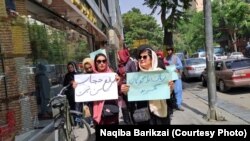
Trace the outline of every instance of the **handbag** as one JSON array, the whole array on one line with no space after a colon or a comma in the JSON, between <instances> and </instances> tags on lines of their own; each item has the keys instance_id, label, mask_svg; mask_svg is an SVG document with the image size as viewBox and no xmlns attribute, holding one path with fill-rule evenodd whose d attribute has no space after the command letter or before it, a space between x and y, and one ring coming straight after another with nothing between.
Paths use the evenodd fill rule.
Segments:
<instances>
[{"instance_id":1,"label":"handbag","mask_svg":"<svg viewBox=\"0 0 250 141\"><path fill-rule=\"evenodd\" d=\"M120 114L119 113L119 107L117 105L105 104L104 104L102 112L102 117L108 117L116 115Z\"/></svg>"},{"instance_id":2,"label":"handbag","mask_svg":"<svg viewBox=\"0 0 250 141\"><path fill-rule=\"evenodd\" d=\"M137 122L142 122L150 120L151 116L150 118L150 113L148 107L146 107L144 108L136 109L133 114L134 121Z\"/></svg>"}]
</instances>

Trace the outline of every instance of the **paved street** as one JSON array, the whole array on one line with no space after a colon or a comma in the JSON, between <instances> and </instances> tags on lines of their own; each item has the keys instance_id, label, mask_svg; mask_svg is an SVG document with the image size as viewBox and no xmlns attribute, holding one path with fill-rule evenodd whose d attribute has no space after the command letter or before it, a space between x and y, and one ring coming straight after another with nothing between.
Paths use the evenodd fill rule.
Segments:
<instances>
[{"instance_id":1,"label":"paved street","mask_svg":"<svg viewBox=\"0 0 250 141\"><path fill-rule=\"evenodd\" d=\"M250 125L250 88L246 88L234 89L227 93L223 93L217 92L217 114L221 121L207 121L206 117L208 109L207 94L207 88L202 86L201 87L201 82L197 80L186 82L183 83L184 87L183 92L183 107L186 111L175 111L172 120L172 125ZM86 131L77 131L77 140L84 140L86 137ZM53 133L44 136L46 141L53 141L54 134ZM90 141L95 141L95 131L92 127L91 132L91 136ZM122 115L120 113L120 123L123 123Z\"/></svg>"},{"instance_id":2,"label":"paved street","mask_svg":"<svg viewBox=\"0 0 250 141\"><path fill-rule=\"evenodd\" d=\"M208 109L207 96L207 88L202 87L201 82L194 81L187 83L184 82L183 103L183 107L186 111L175 111L172 120L172 125L250 125L250 108L249 104L250 96L250 89L245 89L243 94L239 93L243 90L234 90L229 93L231 94L226 94L218 93L217 113L219 117L225 117L220 121L207 121L206 117ZM91 141L94 140L94 130L92 130L92 136ZM82 137L84 138L85 134L80 134L79 139ZM122 116L120 116L120 120L122 124ZM239 101L243 99L244 102Z\"/></svg>"},{"instance_id":3,"label":"paved street","mask_svg":"<svg viewBox=\"0 0 250 141\"><path fill-rule=\"evenodd\" d=\"M217 92L217 107L220 109L232 114L233 115L241 119L249 124L250 122L250 102L249 104L250 96L250 88L235 88L226 93ZM188 95L186 94L191 94L196 97L192 97L194 98L197 98L204 101L206 104L207 102L208 97L207 88L200 85L202 83L197 80L194 81L184 82L184 106L186 102L187 103L188 103L187 100L189 97L185 97ZM195 107L193 106L192 106L193 108Z\"/></svg>"}]
</instances>

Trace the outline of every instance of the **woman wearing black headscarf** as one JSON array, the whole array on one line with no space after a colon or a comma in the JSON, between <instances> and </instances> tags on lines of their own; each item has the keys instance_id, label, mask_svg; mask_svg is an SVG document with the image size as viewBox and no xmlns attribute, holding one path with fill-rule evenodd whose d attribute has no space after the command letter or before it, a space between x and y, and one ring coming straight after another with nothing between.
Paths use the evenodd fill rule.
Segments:
<instances>
[{"instance_id":1,"label":"woman wearing black headscarf","mask_svg":"<svg viewBox=\"0 0 250 141\"><path fill-rule=\"evenodd\" d=\"M72 84L74 80L74 75L77 74L76 64L73 62L69 62L67 65L67 69L68 71L64 78L64 81L63 86L67 86L68 84ZM71 111L72 110L76 110L76 106L74 94L74 88L71 86L73 85L69 86L65 92L66 95L70 106Z\"/></svg>"}]
</instances>

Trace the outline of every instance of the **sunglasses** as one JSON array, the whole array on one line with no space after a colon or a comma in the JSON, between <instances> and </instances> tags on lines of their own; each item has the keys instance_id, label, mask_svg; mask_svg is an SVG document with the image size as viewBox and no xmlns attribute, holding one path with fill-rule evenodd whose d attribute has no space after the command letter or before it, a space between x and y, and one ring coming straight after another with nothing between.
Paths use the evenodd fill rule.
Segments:
<instances>
[{"instance_id":1,"label":"sunglasses","mask_svg":"<svg viewBox=\"0 0 250 141\"><path fill-rule=\"evenodd\" d=\"M107 60L97 60L96 62L99 64L104 63L106 63Z\"/></svg>"},{"instance_id":2,"label":"sunglasses","mask_svg":"<svg viewBox=\"0 0 250 141\"><path fill-rule=\"evenodd\" d=\"M139 56L139 59L141 59L145 60L149 57L146 55L142 56Z\"/></svg>"}]
</instances>

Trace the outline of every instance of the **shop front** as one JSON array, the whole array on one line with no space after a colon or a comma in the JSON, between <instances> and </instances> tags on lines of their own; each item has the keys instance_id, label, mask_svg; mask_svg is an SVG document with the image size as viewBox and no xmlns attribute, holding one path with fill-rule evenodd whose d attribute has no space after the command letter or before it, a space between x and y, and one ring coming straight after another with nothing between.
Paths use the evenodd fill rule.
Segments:
<instances>
[{"instance_id":1,"label":"shop front","mask_svg":"<svg viewBox=\"0 0 250 141\"><path fill-rule=\"evenodd\" d=\"M108 36L108 30L109 23L104 21L97 16L92 8L89 4L74 0L18 0L12 1L11 6L4 0L0 0L0 46L1 44L0 61L0 137L6 139L12 137L13 134L18 135L29 131L39 126L39 120L45 120L50 113L50 109L46 109L47 115L41 115L41 111L44 111L41 100L47 101L61 89L64 75L67 71L65 67L68 61L74 61L79 64L83 58L88 57L89 53L100 48L107 48ZM45 89L50 91L45 91L38 87L41 83L48 83ZM44 73L46 81L38 81L42 73ZM45 92L45 97L40 95ZM9 135L4 133L10 133Z\"/></svg>"}]
</instances>

